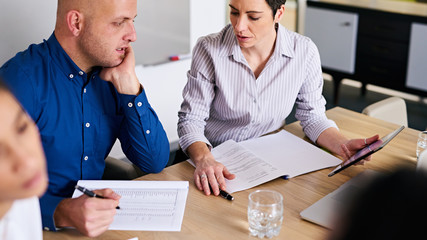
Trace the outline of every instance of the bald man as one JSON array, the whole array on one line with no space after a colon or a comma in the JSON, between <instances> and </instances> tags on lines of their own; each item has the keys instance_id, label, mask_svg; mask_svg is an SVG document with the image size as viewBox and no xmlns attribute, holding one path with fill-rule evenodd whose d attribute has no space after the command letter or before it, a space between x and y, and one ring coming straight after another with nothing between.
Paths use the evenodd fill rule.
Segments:
<instances>
[{"instance_id":1,"label":"bald man","mask_svg":"<svg viewBox=\"0 0 427 240\"><path fill-rule=\"evenodd\" d=\"M113 220L120 196L108 189L99 190L107 199L82 197L71 199L76 182L81 179L101 179L105 165L104 159L109 153L116 139L119 138L123 150L128 158L145 172L159 172L166 166L169 156L169 144L164 130L148 101L144 90L135 73L135 59L131 44L137 39L133 23L137 13L137 0L59 0L55 30L48 40L36 45L30 45L28 49L19 53L1 67L0 74L6 81L38 126L48 164L49 186L46 193L40 200L44 230L54 231L62 227L74 227L85 235L92 237L102 234Z\"/></svg>"}]
</instances>

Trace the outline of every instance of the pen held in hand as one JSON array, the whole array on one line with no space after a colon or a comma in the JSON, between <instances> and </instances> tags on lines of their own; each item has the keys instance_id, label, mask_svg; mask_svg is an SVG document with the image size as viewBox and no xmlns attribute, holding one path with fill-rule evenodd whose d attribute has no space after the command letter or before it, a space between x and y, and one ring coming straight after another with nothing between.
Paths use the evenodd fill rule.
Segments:
<instances>
[{"instance_id":1,"label":"pen held in hand","mask_svg":"<svg viewBox=\"0 0 427 240\"><path fill-rule=\"evenodd\" d=\"M92 191L84 187L77 185L76 184L75 188L80 191L84 194L90 197L94 197L103 199L107 199L106 198L100 195L98 195ZM116 206L116 209L120 209L120 207L118 206Z\"/></svg>"}]
</instances>

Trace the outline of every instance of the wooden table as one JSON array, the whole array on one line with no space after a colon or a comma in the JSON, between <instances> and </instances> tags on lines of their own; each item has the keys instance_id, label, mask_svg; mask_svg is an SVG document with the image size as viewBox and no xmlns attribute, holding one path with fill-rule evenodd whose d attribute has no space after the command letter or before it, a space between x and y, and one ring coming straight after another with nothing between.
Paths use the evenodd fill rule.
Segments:
<instances>
[{"instance_id":1,"label":"wooden table","mask_svg":"<svg viewBox=\"0 0 427 240\"><path fill-rule=\"evenodd\" d=\"M299 213L312 204L367 168L383 172L387 172L401 166L414 167L416 162L415 150L418 131L411 129L405 129L398 136L389 143L384 149L373 155L373 160L364 166L355 166L347 169L331 178L326 176L332 169L325 169L293 178L289 180L277 179L248 190L234 193L235 200L231 202L219 197L204 196L202 192L197 190L192 179L194 168L186 162L168 167L158 174L150 174L142 177L137 180L180 180L189 181L190 185L181 232L150 232L128 231L108 231L99 237L99 239L128 239L136 237L140 239L222 239L258 239L249 235L247 217L248 194L257 189L271 189L280 192L284 197L284 218L280 236L272 239L325 239L330 230L301 219ZM397 125L373 118L342 108L337 107L327 111L328 117L336 122L343 134L349 138L364 138L378 133L381 137L397 128ZM44 232L44 239L89 239L81 235L75 230L66 230L59 232ZM285 130L307 140L298 122L286 125Z\"/></svg>"}]
</instances>

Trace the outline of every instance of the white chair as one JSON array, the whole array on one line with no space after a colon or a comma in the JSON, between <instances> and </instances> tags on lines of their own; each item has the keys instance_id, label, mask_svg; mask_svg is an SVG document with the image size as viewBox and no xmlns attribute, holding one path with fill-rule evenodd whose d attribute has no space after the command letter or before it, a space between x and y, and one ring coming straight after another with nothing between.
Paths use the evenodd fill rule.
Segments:
<instances>
[{"instance_id":1,"label":"white chair","mask_svg":"<svg viewBox=\"0 0 427 240\"><path fill-rule=\"evenodd\" d=\"M363 109L362 113L369 116L390 122L400 125L408 126L407 114L406 105L405 101L401 98L397 97L390 97L385 99L378 102L372 104Z\"/></svg>"},{"instance_id":2,"label":"white chair","mask_svg":"<svg viewBox=\"0 0 427 240\"><path fill-rule=\"evenodd\" d=\"M144 172L139 169L136 165L108 156L105 160L106 165L102 179L105 180L131 180L141 176L145 174Z\"/></svg>"}]
</instances>

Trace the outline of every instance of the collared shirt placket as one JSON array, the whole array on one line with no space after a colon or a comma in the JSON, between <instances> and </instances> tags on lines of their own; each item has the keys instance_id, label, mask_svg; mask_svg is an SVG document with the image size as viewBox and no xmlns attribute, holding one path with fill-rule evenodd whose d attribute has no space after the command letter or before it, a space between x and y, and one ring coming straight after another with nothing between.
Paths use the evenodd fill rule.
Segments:
<instances>
[{"instance_id":1,"label":"collared shirt placket","mask_svg":"<svg viewBox=\"0 0 427 240\"><path fill-rule=\"evenodd\" d=\"M91 154L93 151L93 143L92 139L94 138L95 134L95 123L93 117L93 111L90 107L90 96L92 88L91 87L91 81L95 80L95 75L92 75L87 83L84 87L82 91L82 127L83 137L82 141L83 145L83 152L81 160L81 169L82 179L86 179L90 175L88 171L92 168L90 167L91 163Z\"/></svg>"}]
</instances>

